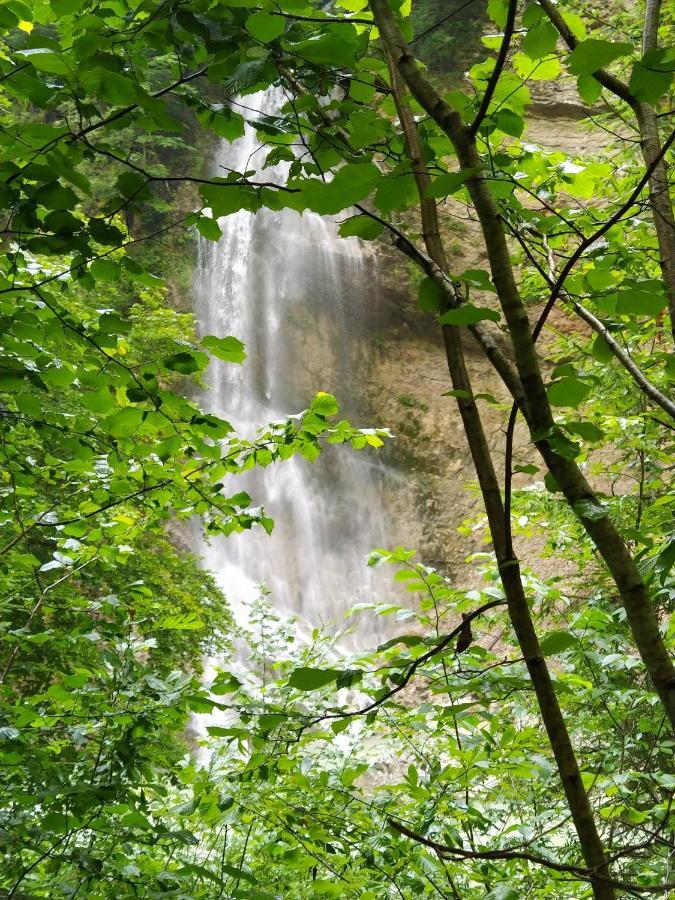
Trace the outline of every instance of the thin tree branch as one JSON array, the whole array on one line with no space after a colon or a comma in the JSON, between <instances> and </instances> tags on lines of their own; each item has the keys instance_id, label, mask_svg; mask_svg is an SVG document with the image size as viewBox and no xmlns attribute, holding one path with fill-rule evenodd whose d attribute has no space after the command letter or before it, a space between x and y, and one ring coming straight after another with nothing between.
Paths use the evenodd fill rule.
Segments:
<instances>
[{"instance_id":1,"label":"thin tree branch","mask_svg":"<svg viewBox=\"0 0 675 900\"><path fill-rule=\"evenodd\" d=\"M477 114L469 129L472 136L476 135L487 113L491 101L507 60L509 51L515 28L515 23L518 0L509 0L507 15L503 36L495 65L489 79Z\"/></svg>"},{"instance_id":2,"label":"thin tree branch","mask_svg":"<svg viewBox=\"0 0 675 900\"><path fill-rule=\"evenodd\" d=\"M655 885L643 885L622 881L606 876L592 869L557 862L525 851L508 849L487 851L471 851L439 843L414 831L392 817L388 817L388 821L392 828L401 834L433 850L444 857L457 857L469 860L495 860L510 859L527 861L559 872L573 874L581 880L635 893L662 893L675 889L675 882Z\"/></svg>"}]
</instances>

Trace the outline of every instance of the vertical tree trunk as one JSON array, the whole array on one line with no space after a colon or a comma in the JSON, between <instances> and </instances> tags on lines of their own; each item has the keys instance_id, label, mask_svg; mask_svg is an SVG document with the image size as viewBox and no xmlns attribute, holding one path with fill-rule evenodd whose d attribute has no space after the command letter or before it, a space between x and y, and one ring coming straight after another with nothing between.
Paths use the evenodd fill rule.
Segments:
<instances>
[{"instance_id":1,"label":"vertical tree trunk","mask_svg":"<svg viewBox=\"0 0 675 900\"><path fill-rule=\"evenodd\" d=\"M667 165L661 155L662 151L656 113L654 108L650 103L637 101L634 106L640 132L642 153L647 168L654 167L650 182L650 201L660 253L660 264L667 292L672 335L675 340L675 220L670 194ZM658 31L660 16L661 0L647 0L645 12L642 50L644 54L656 49L658 45Z\"/></svg>"}]
</instances>

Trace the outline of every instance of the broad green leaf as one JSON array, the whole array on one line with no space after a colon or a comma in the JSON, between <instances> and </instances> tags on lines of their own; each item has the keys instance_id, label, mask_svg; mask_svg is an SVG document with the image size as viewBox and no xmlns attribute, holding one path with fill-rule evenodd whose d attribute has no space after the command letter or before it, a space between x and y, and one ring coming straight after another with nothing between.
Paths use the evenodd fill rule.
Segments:
<instances>
[{"instance_id":1,"label":"broad green leaf","mask_svg":"<svg viewBox=\"0 0 675 900\"><path fill-rule=\"evenodd\" d=\"M214 336L208 335L201 339L201 346L219 359L228 362L240 364L244 362L246 355L244 345L240 340L235 337L229 336L221 338Z\"/></svg>"},{"instance_id":2,"label":"broad green leaf","mask_svg":"<svg viewBox=\"0 0 675 900\"><path fill-rule=\"evenodd\" d=\"M297 53L300 58L321 66L352 68L355 63L358 37L353 25L324 26L316 37L293 44L283 42L283 46L287 46L290 53Z\"/></svg>"},{"instance_id":3,"label":"broad green leaf","mask_svg":"<svg viewBox=\"0 0 675 900\"><path fill-rule=\"evenodd\" d=\"M458 276L461 281L465 281L469 286L482 291L487 291L493 293L497 293L489 273L485 270L473 269L468 269Z\"/></svg>"},{"instance_id":4,"label":"broad green leaf","mask_svg":"<svg viewBox=\"0 0 675 900\"><path fill-rule=\"evenodd\" d=\"M521 48L523 52L533 60L538 60L549 55L555 50L559 35L555 27L546 19L542 19L528 31L522 42Z\"/></svg>"},{"instance_id":5,"label":"broad green leaf","mask_svg":"<svg viewBox=\"0 0 675 900\"><path fill-rule=\"evenodd\" d=\"M349 163L339 168L332 181L327 182L317 179L305 180L300 186L308 208L318 213L326 215L334 215L364 199L373 191L382 177L378 168L372 163Z\"/></svg>"},{"instance_id":6,"label":"broad green leaf","mask_svg":"<svg viewBox=\"0 0 675 900\"><path fill-rule=\"evenodd\" d=\"M336 681L342 673L342 670L328 669L322 669L307 667L301 667L293 670L288 680L288 685L299 690L308 691L316 690L326 685Z\"/></svg>"},{"instance_id":7,"label":"broad green leaf","mask_svg":"<svg viewBox=\"0 0 675 900\"><path fill-rule=\"evenodd\" d=\"M640 60L634 63L629 83L629 90L638 99L653 104L669 91L675 69L675 54L674 50L656 49L647 52Z\"/></svg>"},{"instance_id":8,"label":"broad green leaf","mask_svg":"<svg viewBox=\"0 0 675 900\"><path fill-rule=\"evenodd\" d=\"M520 900L521 895L519 890L505 883L501 883L497 885L485 896L484 900Z\"/></svg>"},{"instance_id":9,"label":"broad green leaf","mask_svg":"<svg viewBox=\"0 0 675 900\"><path fill-rule=\"evenodd\" d=\"M326 417L337 415L339 407L336 398L331 394L324 392L318 392L312 402L310 407L310 411L318 415Z\"/></svg>"},{"instance_id":10,"label":"broad green leaf","mask_svg":"<svg viewBox=\"0 0 675 900\"><path fill-rule=\"evenodd\" d=\"M613 353L608 343L602 335L597 335L594 340L591 351L593 356L597 361L605 364L609 362L613 359Z\"/></svg>"},{"instance_id":11,"label":"broad green leaf","mask_svg":"<svg viewBox=\"0 0 675 900\"><path fill-rule=\"evenodd\" d=\"M79 12L85 4L86 0L50 0L50 4L56 16L60 17L74 14Z\"/></svg>"},{"instance_id":12,"label":"broad green leaf","mask_svg":"<svg viewBox=\"0 0 675 900\"><path fill-rule=\"evenodd\" d=\"M198 351L182 351L163 358L162 363L166 369L177 372L181 374L192 374L205 368L208 363L208 356Z\"/></svg>"},{"instance_id":13,"label":"broad green leaf","mask_svg":"<svg viewBox=\"0 0 675 900\"><path fill-rule=\"evenodd\" d=\"M630 315L656 317L664 310L667 304L667 299L663 293L649 292L638 289L625 289L618 292L616 299L616 312L622 315Z\"/></svg>"},{"instance_id":14,"label":"broad green leaf","mask_svg":"<svg viewBox=\"0 0 675 900\"><path fill-rule=\"evenodd\" d=\"M439 322L442 324L462 326L474 324L484 320L499 321L500 317L500 313L494 310L483 307L478 307L467 303L455 309L449 310L439 317Z\"/></svg>"},{"instance_id":15,"label":"broad green leaf","mask_svg":"<svg viewBox=\"0 0 675 900\"><path fill-rule=\"evenodd\" d=\"M571 73L577 75L591 75L615 60L630 53L633 48L631 44L623 42L616 42L595 38L589 38L579 42L568 58L568 65Z\"/></svg>"},{"instance_id":16,"label":"broad green leaf","mask_svg":"<svg viewBox=\"0 0 675 900\"><path fill-rule=\"evenodd\" d=\"M390 175L382 178L378 183L374 199L375 206L383 215L387 216L393 211L407 208L417 202L417 188L412 174L406 172Z\"/></svg>"},{"instance_id":17,"label":"broad green leaf","mask_svg":"<svg viewBox=\"0 0 675 900\"><path fill-rule=\"evenodd\" d=\"M564 423L565 429L570 432L579 436L584 440L591 442L596 442L602 440L605 436L605 432L591 421L568 421Z\"/></svg>"},{"instance_id":18,"label":"broad green leaf","mask_svg":"<svg viewBox=\"0 0 675 900\"><path fill-rule=\"evenodd\" d=\"M573 511L579 516L594 521L598 521L608 516L608 509L592 499L581 499L573 504Z\"/></svg>"},{"instance_id":19,"label":"broad green leaf","mask_svg":"<svg viewBox=\"0 0 675 900\"><path fill-rule=\"evenodd\" d=\"M501 28L505 26L507 18L508 8L508 0L488 0L487 11L490 18Z\"/></svg>"},{"instance_id":20,"label":"broad green leaf","mask_svg":"<svg viewBox=\"0 0 675 900\"><path fill-rule=\"evenodd\" d=\"M475 169L467 169L457 172L441 174L435 178L427 189L426 196L435 198L442 197L454 194L462 188L468 179L479 172L481 170Z\"/></svg>"},{"instance_id":21,"label":"broad green leaf","mask_svg":"<svg viewBox=\"0 0 675 900\"><path fill-rule=\"evenodd\" d=\"M22 57L33 66L36 70L50 74L67 75L71 70L66 58L63 56L47 48L42 47L19 50L17 52L17 56Z\"/></svg>"},{"instance_id":22,"label":"broad green leaf","mask_svg":"<svg viewBox=\"0 0 675 900\"><path fill-rule=\"evenodd\" d=\"M215 219L204 216L201 216L197 219L196 226L200 234L206 239L214 241L217 241L221 238L222 234L219 224Z\"/></svg>"},{"instance_id":23,"label":"broad green leaf","mask_svg":"<svg viewBox=\"0 0 675 900\"><path fill-rule=\"evenodd\" d=\"M205 625L204 621L196 613L192 613L185 615L178 614L167 616L160 620L157 624L157 628L164 630L196 630L203 629Z\"/></svg>"},{"instance_id":24,"label":"broad green leaf","mask_svg":"<svg viewBox=\"0 0 675 900\"><path fill-rule=\"evenodd\" d=\"M101 425L104 431L115 437L128 437L134 433L139 427L143 420L143 411L135 407L127 407L104 419Z\"/></svg>"},{"instance_id":25,"label":"broad green leaf","mask_svg":"<svg viewBox=\"0 0 675 900\"><path fill-rule=\"evenodd\" d=\"M366 215L358 215L350 218L341 223L339 227L339 233L341 237L350 237L355 236L367 241L379 237L385 227L379 222Z\"/></svg>"},{"instance_id":26,"label":"broad green leaf","mask_svg":"<svg viewBox=\"0 0 675 900\"><path fill-rule=\"evenodd\" d=\"M250 16L247 20L246 25L247 29L252 36L263 43L267 43L272 41L281 35L285 29L285 20L283 16L279 15L274 15L264 12L258 12Z\"/></svg>"},{"instance_id":27,"label":"broad green leaf","mask_svg":"<svg viewBox=\"0 0 675 900\"><path fill-rule=\"evenodd\" d=\"M591 384L573 376L568 376L560 379L552 383L547 389L549 401L553 406L564 407L571 407L576 408L581 404L591 390Z\"/></svg>"},{"instance_id":28,"label":"broad green leaf","mask_svg":"<svg viewBox=\"0 0 675 900\"><path fill-rule=\"evenodd\" d=\"M368 109L359 109L349 115L349 122L350 144L357 149L362 149L382 142L389 126L388 121L374 110Z\"/></svg>"},{"instance_id":29,"label":"broad green leaf","mask_svg":"<svg viewBox=\"0 0 675 900\"><path fill-rule=\"evenodd\" d=\"M132 330L132 324L129 320L122 318L117 312L105 312L98 318L98 329L100 334L117 335L128 335ZM105 279L108 280L115 280L113 279Z\"/></svg>"},{"instance_id":30,"label":"broad green leaf","mask_svg":"<svg viewBox=\"0 0 675 900\"><path fill-rule=\"evenodd\" d=\"M254 189L236 182L214 179L213 183L200 186L200 192L206 207L210 208L214 219L227 216L240 210L255 211L260 208L260 200Z\"/></svg>"},{"instance_id":31,"label":"broad green leaf","mask_svg":"<svg viewBox=\"0 0 675 900\"><path fill-rule=\"evenodd\" d=\"M592 105L598 100L602 93L602 84L592 75L580 75L577 80L577 86L580 97L587 104Z\"/></svg>"},{"instance_id":32,"label":"broad green leaf","mask_svg":"<svg viewBox=\"0 0 675 900\"><path fill-rule=\"evenodd\" d=\"M90 272L97 281L112 282L119 280L120 274L120 267L118 263L111 259L107 258L101 258L93 261L90 267Z\"/></svg>"},{"instance_id":33,"label":"broad green leaf","mask_svg":"<svg viewBox=\"0 0 675 900\"><path fill-rule=\"evenodd\" d=\"M419 304L423 310L431 312L439 312L447 302L447 299L444 291L432 278L426 277L420 282L418 294Z\"/></svg>"},{"instance_id":34,"label":"broad green leaf","mask_svg":"<svg viewBox=\"0 0 675 900\"><path fill-rule=\"evenodd\" d=\"M503 109L496 112L494 119L498 128L506 134L516 137L520 137L525 129L525 122L523 118L509 109Z\"/></svg>"}]
</instances>

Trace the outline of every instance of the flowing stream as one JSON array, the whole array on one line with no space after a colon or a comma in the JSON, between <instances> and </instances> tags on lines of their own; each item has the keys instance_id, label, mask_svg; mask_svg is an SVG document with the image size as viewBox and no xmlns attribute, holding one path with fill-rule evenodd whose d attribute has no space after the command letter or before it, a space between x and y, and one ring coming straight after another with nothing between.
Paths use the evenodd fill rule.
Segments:
<instances>
[{"instance_id":1,"label":"flowing stream","mask_svg":"<svg viewBox=\"0 0 675 900\"><path fill-rule=\"evenodd\" d=\"M359 367L364 351L369 304L377 301L371 260L356 239L340 239L335 221L314 214L264 210L254 214L242 211L220 220L223 237L216 243L201 239L195 287L195 306L200 334L234 335L245 343L248 357L242 367L213 360L201 405L228 420L246 437L253 437L257 427L305 409L317 389L336 394L344 416L358 415ZM245 489L276 522L271 537L260 528L201 545L203 564L215 574L239 621L246 621L246 605L257 596L261 583L270 590L273 606L286 615L294 614L310 626L344 627L344 612L355 602L374 601L387 580L366 565L369 550L386 544L385 512L379 496L383 470L374 451L354 451L348 446L328 447L315 464L298 457L240 477L235 489ZM261 170L266 155L249 124L243 137L231 144L223 142L216 154L213 172ZM281 96L273 91L247 97L243 101L249 109L271 114L280 107ZM368 633L355 643L370 647L384 627L369 616ZM260 180L281 180L282 166L264 169Z\"/></svg>"}]
</instances>

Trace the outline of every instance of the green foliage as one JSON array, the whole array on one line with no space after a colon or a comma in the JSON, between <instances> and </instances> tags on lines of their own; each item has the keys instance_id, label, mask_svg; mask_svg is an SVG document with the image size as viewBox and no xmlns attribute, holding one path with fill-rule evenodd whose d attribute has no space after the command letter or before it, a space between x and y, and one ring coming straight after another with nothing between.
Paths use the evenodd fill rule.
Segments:
<instances>
[{"instance_id":1,"label":"green foliage","mask_svg":"<svg viewBox=\"0 0 675 900\"><path fill-rule=\"evenodd\" d=\"M0 886L11 897L436 897L586 897L592 892L523 655L506 616L501 576L491 554L477 554L477 586L464 590L404 550L374 552L371 565L392 564L409 604L385 598L354 611L389 617L399 630L381 647L349 655L338 638L315 632L307 644L262 599L251 608L249 633L238 635L216 583L180 545L180 530L198 517L209 535L274 527L259 500L233 488L233 475L296 456L316 460L325 442L379 448L388 432L336 421L337 399L321 391L299 415L262 427L253 441L188 398L212 360L243 365L246 351L235 335L196 336L193 318L176 299L188 282L195 232L218 241L220 216L270 209L346 216L340 234L373 241L386 231L418 262L415 180L386 83L389 76L365 3L256 5L248 0L217 4L7 0L3 7L1 186L5 214L0 264L1 598L0 681ZM582 765L581 775L617 876L639 888L668 880L673 745L610 579L582 525L612 519L637 560L668 647L675 643L673 428L632 377L609 337L666 397L672 396L675 360L664 314L667 300L636 144L621 138L630 103L599 121L618 142L599 158L550 152L524 139L531 82L574 74L583 102L596 103L604 87L594 75L605 66L666 121L673 52L660 48L641 55L639 27L628 14L618 42L591 19L592 37L566 3L557 5L579 43L568 53L539 4L528 5L504 70L494 79L494 58L478 61L446 101L468 126L485 100L474 167L460 168L447 135L412 102L431 183L426 196L442 213L471 201L471 180L482 178L520 257L520 291L534 304L557 291L553 301L600 323L598 335L561 328L547 344L554 425L533 436L561 459L583 464L600 491L570 503L522 449L510 498L513 528L565 562L565 581L524 571L523 584L558 698ZM240 103L254 106L254 92L282 83L287 95L275 117L251 112L271 166L283 161L288 173L270 181L251 170L205 178L201 159L210 142L244 134ZM418 301L445 324L495 328L498 277L477 268L452 277L464 301L452 311L426 264ZM449 71L459 49L474 63L482 5L472 4L470 24L457 28L458 10L429 2L415 7L411 31L419 35L444 15L449 23L420 38L423 56ZM500 30L506 26L508 3L491 0L486 11ZM203 655L219 656L220 668L201 677ZM461 532L479 536L485 525L480 516ZM503 41L494 35L483 42L492 53Z\"/></svg>"}]
</instances>

